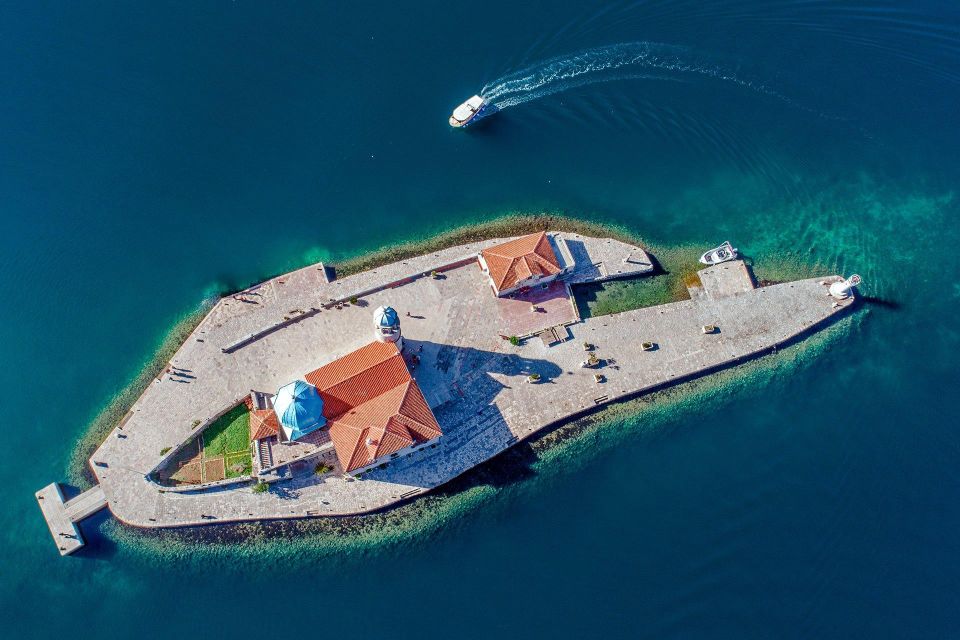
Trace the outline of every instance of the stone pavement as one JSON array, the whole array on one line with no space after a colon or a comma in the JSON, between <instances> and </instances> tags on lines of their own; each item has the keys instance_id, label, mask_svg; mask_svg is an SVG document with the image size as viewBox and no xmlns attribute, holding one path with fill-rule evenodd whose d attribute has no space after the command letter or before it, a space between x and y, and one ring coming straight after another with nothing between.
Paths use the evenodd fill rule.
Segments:
<instances>
[{"instance_id":1,"label":"stone pavement","mask_svg":"<svg viewBox=\"0 0 960 640\"><path fill-rule=\"evenodd\" d=\"M509 297L499 298L497 302L499 308L500 326L504 328L503 334L522 337L530 336L550 327L571 323L578 319L574 302L570 295L568 286L565 282L557 280L545 285L535 287L525 292L519 292Z\"/></svg>"},{"instance_id":2,"label":"stone pavement","mask_svg":"<svg viewBox=\"0 0 960 640\"><path fill-rule=\"evenodd\" d=\"M759 354L814 328L849 306L849 301L834 309L820 278L757 289L742 277L747 270L721 265L707 269L702 278L705 294L692 300L584 320L570 326L573 339L549 348L534 338L517 347L504 340L497 302L475 262L449 271L440 279L422 277L433 269L460 260L501 239L448 249L327 283L316 265L285 275L220 301L170 361L193 378L164 376L154 382L135 403L126 419L95 452L90 462L114 515L126 523L149 528L275 518L357 514L379 509L442 484L543 428L609 401L625 398ZM417 351L422 362L413 372L445 433L435 447L427 446L359 480L332 475L295 474L258 495L245 485L192 492L166 492L147 477L164 460L163 448L181 446L218 413L255 389L270 391L373 340L372 309L387 303L398 310L407 349ZM583 278L607 278L619 270L651 270L650 258L640 249L612 240L566 235L580 242L577 269ZM607 380L597 385L592 370L579 368L585 340L595 345L600 358L616 361L600 370ZM318 311L225 354L222 348L305 310ZM356 305L326 309L323 305L331 299L346 299L361 291L373 291ZM716 324L721 331L707 336L700 332L703 324ZM654 341L660 348L643 352L641 342ZM541 375L539 384L526 382L532 372Z\"/></svg>"}]
</instances>

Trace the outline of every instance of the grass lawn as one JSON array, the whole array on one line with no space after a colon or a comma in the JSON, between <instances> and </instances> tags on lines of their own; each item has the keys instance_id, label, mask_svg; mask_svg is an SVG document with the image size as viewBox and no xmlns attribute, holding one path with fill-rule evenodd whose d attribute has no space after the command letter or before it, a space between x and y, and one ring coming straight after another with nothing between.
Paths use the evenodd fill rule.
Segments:
<instances>
[{"instance_id":1,"label":"grass lawn","mask_svg":"<svg viewBox=\"0 0 960 640\"><path fill-rule=\"evenodd\" d=\"M244 453L249 455L249 412L245 404L240 404L219 418L203 432L204 458L207 459L234 454Z\"/></svg>"},{"instance_id":2,"label":"grass lawn","mask_svg":"<svg viewBox=\"0 0 960 640\"><path fill-rule=\"evenodd\" d=\"M689 299L688 286L700 284L696 272L706 266L698 263L698 256L693 249L685 247L658 253L657 257L665 271L652 275L644 275L598 283L575 285L573 289L575 302L582 318L595 317Z\"/></svg>"}]
</instances>

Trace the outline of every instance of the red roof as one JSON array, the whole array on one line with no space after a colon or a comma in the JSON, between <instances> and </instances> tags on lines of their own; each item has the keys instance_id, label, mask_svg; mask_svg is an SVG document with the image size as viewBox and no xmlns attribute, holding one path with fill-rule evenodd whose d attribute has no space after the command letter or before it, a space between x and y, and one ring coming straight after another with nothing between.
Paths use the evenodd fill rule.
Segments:
<instances>
[{"instance_id":1,"label":"red roof","mask_svg":"<svg viewBox=\"0 0 960 640\"><path fill-rule=\"evenodd\" d=\"M541 232L518 238L482 251L482 255L497 291L508 289L535 275L542 277L558 274L561 270L558 260L545 232Z\"/></svg>"},{"instance_id":2,"label":"red roof","mask_svg":"<svg viewBox=\"0 0 960 640\"><path fill-rule=\"evenodd\" d=\"M324 414L329 422L329 433L342 468L348 472L367 465L379 458L414 444L431 440L442 435L439 426L416 383L412 378L395 343L374 342L306 375L305 380L317 387L324 402Z\"/></svg>"},{"instance_id":3,"label":"red roof","mask_svg":"<svg viewBox=\"0 0 960 640\"><path fill-rule=\"evenodd\" d=\"M319 390L324 403L323 415L330 420L359 405L399 385L412 379L395 343L374 342L366 346L348 354L306 375L305 379Z\"/></svg>"},{"instance_id":4,"label":"red roof","mask_svg":"<svg viewBox=\"0 0 960 640\"><path fill-rule=\"evenodd\" d=\"M251 410L249 424L251 441L258 440L279 434L279 422L276 413L271 409Z\"/></svg>"},{"instance_id":5,"label":"red roof","mask_svg":"<svg viewBox=\"0 0 960 640\"><path fill-rule=\"evenodd\" d=\"M342 466L347 472L363 467L382 457L417 443L429 441L441 435L440 429L421 392L413 380L394 388L346 413L330 423L330 434Z\"/></svg>"}]
</instances>

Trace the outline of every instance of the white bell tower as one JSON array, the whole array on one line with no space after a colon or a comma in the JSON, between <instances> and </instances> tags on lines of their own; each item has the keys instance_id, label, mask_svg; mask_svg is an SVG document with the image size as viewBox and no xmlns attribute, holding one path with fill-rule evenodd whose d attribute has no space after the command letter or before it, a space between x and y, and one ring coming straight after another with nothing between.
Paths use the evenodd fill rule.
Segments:
<instances>
[{"instance_id":1,"label":"white bell tower","mask_svg":"<svg viewBox=\"0 0 960 640\"><path fill-rule=\"evenodd\" d=\"M402 349L403 345L399 317L398 313L391 307L387 306L381 306L374 311L373 320L376 340L383 342L391 342L397 344L398 349Z\"/></svg>"}]
</instances>

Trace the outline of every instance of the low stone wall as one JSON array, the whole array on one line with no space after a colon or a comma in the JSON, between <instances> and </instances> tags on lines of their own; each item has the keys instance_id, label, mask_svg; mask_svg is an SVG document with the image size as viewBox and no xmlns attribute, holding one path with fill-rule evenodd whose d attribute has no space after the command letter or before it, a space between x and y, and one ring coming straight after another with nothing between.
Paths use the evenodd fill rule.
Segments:
<instances>
[{"instance_id":1,"label":"low stone wall","mask_svg":"<svg viewBox=\"0 0 960 640\"><path fill-rule=\"evenodd\" d=\"M413 282L418 279L426 277L430 277L433 272L440 273L467 266L477 260L476 256L472 255L471 256L432 267L381 285L355 292L349 295L334 299L327 303L324 303L324 308L329 308L349 301L354 298L361 298L384 290L398 287Z\"/></svg>"},{"instance_id":2,"label":"low stone wall","mask_svg":"<svg viewBox=\"0 0 960 640\"><path fill-rule=\"evenodd\" d=\"M477 260L475 254L451 262L447 262L383 284L357 291L337 298L333 298L321 305L323 309L330 309L355 299L366 297L385 290L405 285L425 277L430 277L433 272L442 273L469 265ZM221 348L222 353L230 354L256 341L284 328L316 315L321 309L311 308L284 320L244 336ZM321 267L324 271L328 268L320 263Z\"/></svg>"},{"instance_id":3,"label":"low stone wall","mask_svg":"<svg viewBox=\"0 0 960 640\"><path fill-rule=\"evenodd\" d=\"M230 486L243 483L249 483L256 478L252 476L242 476L234 478L227 478L217 481L192 485L188 484L172 486L159 486L160 493L186 493L202 491L220 487Z\"/></svg>"},{"instance_id":4,"label":"low stone wall","mask_svg":"<svg viewBox=\"0 0 960 640\"><path fill-rule=\"evenodd\" d=\"M232 343L221 348L221 352L229 354L241 348L274 332L313 316L320 312L320 309L312 308L295 315L279 323L267 327L261 330L243 337Z\"/></svg>"}]
</instances>

